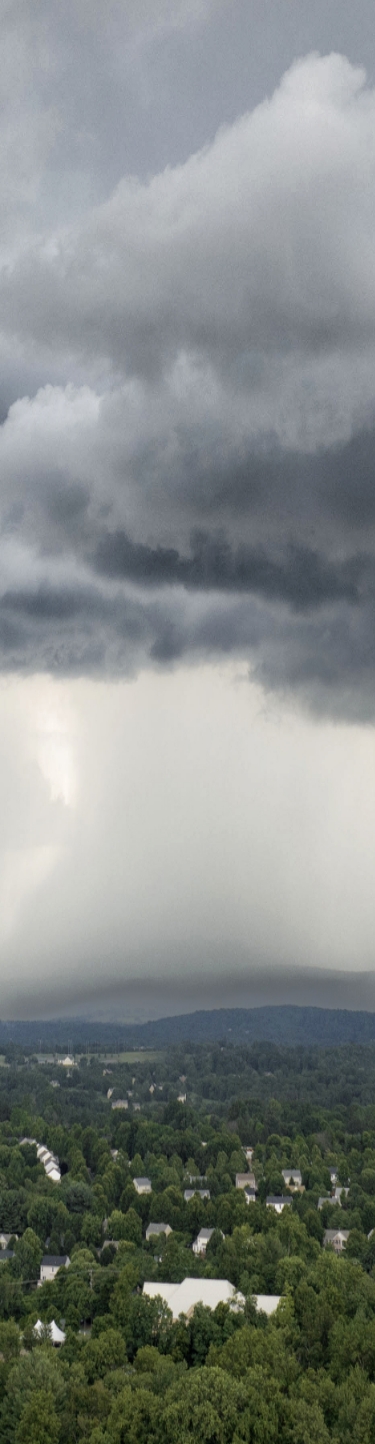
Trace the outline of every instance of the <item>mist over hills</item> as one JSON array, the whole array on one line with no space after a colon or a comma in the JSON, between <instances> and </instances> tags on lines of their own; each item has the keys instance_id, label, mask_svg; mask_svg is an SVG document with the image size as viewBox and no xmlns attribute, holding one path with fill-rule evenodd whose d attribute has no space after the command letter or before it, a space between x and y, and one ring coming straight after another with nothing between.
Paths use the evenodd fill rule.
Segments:
<instances>
[{"instance_id":1,"label":"mist over hills","mask_svg":"<svg viewBox=\"0 0 375 1444\"><path fill-rule=\"evenodd\" d=\"M329 1046L350 1043L362 1044L375 1042L375 1012L290 1005L269 1005L264 1007L202 1010L136 1024L91 1021L78 1018L0 1022L0 1045L4 1046L12 1042L33 1049L57 1047L76 1050L89 1044L115 1049L129 1047L170 1047L175 1043L188 1042L202 1044L222 1040L233 1044L260 1041L266 1041L293 1046Z\"/></svg>"}]
</instances>

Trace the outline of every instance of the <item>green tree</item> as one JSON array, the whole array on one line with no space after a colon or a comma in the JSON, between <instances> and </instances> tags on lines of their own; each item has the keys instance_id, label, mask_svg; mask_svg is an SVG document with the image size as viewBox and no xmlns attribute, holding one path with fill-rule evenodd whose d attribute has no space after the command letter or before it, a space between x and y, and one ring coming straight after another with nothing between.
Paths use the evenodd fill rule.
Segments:
<instances>
[{"instance_id":1,"label":"green tree","mask_svg":"<svg viewBox=\"0 0 375 1444\"><path fill-rule=\"evenodd\" d=\"M54 1406L53 1395L44 1389L36 1389L24 1407L15 1432L15 1444L56 1444L60 1436L60 1424Z\"/></svg>"}]
</instances>

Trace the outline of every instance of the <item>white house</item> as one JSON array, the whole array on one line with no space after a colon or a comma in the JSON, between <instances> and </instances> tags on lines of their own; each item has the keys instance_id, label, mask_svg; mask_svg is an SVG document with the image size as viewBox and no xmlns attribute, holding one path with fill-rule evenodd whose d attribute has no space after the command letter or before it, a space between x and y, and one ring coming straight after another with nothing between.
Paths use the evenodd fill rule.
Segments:
<instances>
[{"instance_id":1,"label":"white house","mask_svg":"<svg viewBox=\"0 0 375 1444\"><path fill-rule=\"evenodd\" d=\"M187 1097L186 1093L180 1093L178 1096L177 1101L183 1104L184 1103L186 1103L186 1099Z\"/></svg>"},{"instance_id":2,"label":"white house","mask_svg":"<svg viewBox=\"0 0 375 1444\"><path fill-rule=\"evenodd\" d=\"M20 1146L26 1144L30 1144L36 1147L38 1161L43 1164L46 1174L52 1182L57 1183L61 1181L61 1174L58 1157L54 1154L44 1145L40 1143L34 1138L23 1137L20 1141Z\"/></svg>"},{"instance_id":3,"label":"white house","mask_svg":"<svg viewBox=\"0 0 375 1444\"><path fill-rule=\"evenodd\" d=\"M112 1110L127 1110L129 1105L127 1100L119 1099L112 1102L111 1105Z\"/></svg>"},{"instance_id":4,"label":"white house","mask_svg":"<svg viewBox=\"0 0 375 1444\"><path fill-rule=\"evenodd\" d=\"M66 1068L74 1067L75 1063L74 1058L68 1055L63 1059L57 1060L60 1065Z\"/></svg>"},{"instance_id":5,"label":"white house","mask_svg":"<svg viewBox=\"0 0 375 1444\"><path fill-rule=\"evenodd\" d=\"M321 1196L318 1200L318 1210L321 1211L324 1205L328 1203L329 1205L334 1206L336 1205L341 1206L341 1198L337 1198L334 1196Z\"/></svg>"},{"instance_id":6,"label":"white house","mask_svg":"<svg viewBox=\"0 0 375 1444\"><path fill-rule=\"evenodd\" d=\"M187 1277L180 1284L152 1282L145 1282L143 1286L143 1294L151 1298L160 1297L171 1310L174 1322L182 1314L188 1318L192 1316L195 1308L199 1303L213 1310L221 1303L227 1303L233 1308L241 1308L245 1302L244 1296L236 1290L228 1280L206 1279L195 1279Z\"/></svg>"},{"instance_id":7,"label":"white house","mask_svg":"<svg viewBox=\"0 0 375 1444\"><path fill-rule=\"evenodd\" d=\"M152 1187L150 1179L147 1177L138 1177L133 1179L133 1183L137 1193L140 1195L147 1194L152 1191Z\"/></svg>"},{"instance_id":8,"label":"white house","mask_svg":"<svg viewBox=\"0 0 375 1444\"><path fill-rule=\"evenodd\" d=\"M18 1240L18 1235L2 1232L0 1234L0 1249L2 1250L8 1248L11 1238Z\"/></svg>"},{"instance_id":9,"label":"white house","mask_svg":"<svg viewBox=\"0 0 375 1444\"><path fill-rule=\"evenodd\" d=\"M213 1228L202 1228L194 1241L192 1245L192 1249L195 1255L205 1255L208 1244L213 1234L214 1230Z\"/></svg>"},{"instance_id":10,"label":"white house","mask_svg":"<svg viewBox=\"0 0 375 1444\"><path fill-rule=\"evenodd\" d=\"M202 1199L206 1198L210 1200L210 1193L208 1189L191 1188L193 1189L186 1189L184 1192L184 1200L189 1203L194 1197L198 1196Z\"/></svg>"},{"instance_id":11,"label":"white house","mask_svg":"<svg viewBox=\"0 0 375 1444\"><path fill-rule=\"evenodd\" d=\"M41 1259L39 1286L48 1281L52 1281L55 1277L60 1268L65 1267L67 1268L70 1264L70 1259L68 1255L56 1256L50 1256L46 1255Z\"/></svg>"},{"instance_id":12,"label":"white house","mask_svg":"<svg viewBox=\"0 0 375 1444\"><path fill-rule=\"evenodd\" d=\"M291 1191L301 1191L303 1187L302 1182L302 1175L300 1169L283 1169L282 1174L285 1184Z\"/></svg>"},{"instance_id":13,"label":"white house","mask_svg":"<svg viewBox=\"0 0 375 1444\"><path fill-rule=\"evenodd\" d=\"M171 1226L169 1224L161 1223L150 1223L147 1228L145 1237L147 1241L152 1237L159 1236L164 1233L167 1237L171 1234L172 1230Z\"/></svg>"},{"instance_id":14,"label":"white house","mask_svg":"<svg viewBox=\"0 0 375 1444\"><path fill-rule=\"evenodd\" d=\"M66 1335L58 1326L54 1320L48 1324L44 1324L39 1318L36 1324L35 1324L33 1332L39 1337L47 1336L55 1347L59 1347L65 1343Z\"/></svg>"},{"instance_id":15,"label":"white house","mask_svg":"<svg viewBox=\"0 0 375 1444\"><path fill-rule=\"evenodd\" d=\"M274 1209L277 1214L281 1214L284 1208L292 1205L292 1199L287 1196L267 1196L266 1201L266 1206Z\"/></svg>"},{"instance_id":16,"label":"white house","mask_svg":"<svg viewBox=\"0 0 375 1444\"><path fill-rule=\"evenodd\" d=\"M54 1183L58 1183L61 1181L61 1177L60 1168L51 1159L45 1166L45 1171L48 1178Z\"/></svg>"},{"instance_id":17,"label":"white house","mask_svg":"<svg viewBox=\"0 0 375 1444\"><path fill-rule=\"evenodd\" d=\"M243 1150L244 1153L248 1164L250 1164L252 1160L254 1152L254 1148L249 1146L245 1146Z\"/></svg>"},{"instance_id":18,"label":"white house","mask_svg":"<svg viewBox=\"0 0 375 1444\"><path fill-rule=\"evenodd\" d=\"M336 1253L341 1253L345 1247L349 1234L349 1230L343 1230L327 1229L324 1234L323 1243L323 1247L331 1246Z\"/></svg>"},{"instance_id":19,"label":"white house","mask_svg":"<svg viewBox=\"0 0 375 1444\"><path fill-rule=\"evenodd\" d=\"M257 1195L255 1189L245 1188L244 1191L244 1197L247 1204L254 1203L257 1201Z\"/></svg>"}]
</instances>

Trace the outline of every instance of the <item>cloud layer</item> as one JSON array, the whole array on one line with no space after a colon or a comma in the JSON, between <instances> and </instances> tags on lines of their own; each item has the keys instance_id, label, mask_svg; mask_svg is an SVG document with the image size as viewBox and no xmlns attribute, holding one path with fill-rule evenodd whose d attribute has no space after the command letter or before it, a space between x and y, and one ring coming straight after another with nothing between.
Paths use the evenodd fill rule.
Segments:
<instances>
[{"instance_id":1,"label":"cloud layer","mask_svg":"<svg viewBox=\"0 0 375 1444\"><path fill-rule=\"evenodd\" d=\"M311 706L351 718L373 719L375 695L374 601L375 597L374 379L375 343L375 91L366 86L364 72L336 55L311 55L293 65L270 100L219 131L214 141L186 162L143 182L125 177L105 202L87 208L79 222L23 239L5 259L0 278L2 325L0 376L19 376L19 398L8 409L0 431L1 535L0 659L3 670L48 670L55 674L126 675L142 667L237 654L266 686L294 691Z\"/></svg>"}]
</instances>

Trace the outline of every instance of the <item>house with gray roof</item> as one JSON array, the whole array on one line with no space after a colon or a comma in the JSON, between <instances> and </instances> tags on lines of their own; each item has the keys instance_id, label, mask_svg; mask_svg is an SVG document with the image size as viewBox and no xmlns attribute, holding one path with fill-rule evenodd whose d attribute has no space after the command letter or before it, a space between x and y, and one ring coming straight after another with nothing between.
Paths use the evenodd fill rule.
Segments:
<instances>
[{"instance_id":1,"label":"house with gray roof","mask_svg":"<svg viewBox=\"0 0 375 1444\"><path fill-rule=\"evenodd\" d=\"M323 1247L332 1247L336 1253L342 1253L345 1247L349 1234L349 1230L331 1229L327 1229L324 1234L323 1243Z\"/></svg>"},{"instance_id":2,"label":"house with gray roof","mask_svg":"<svg viewBox=\"0 0 375 1444\"><path fill-rule=\"evenodd\" d=\"M288 1196L270 1196L272 1195L266 1197L266 1207L272 1207L276 1213L281 1214L284 1208L292 1206L292 1199Z\"/></svg>"},{"instance_id":3,"label":"house with gray roof","mask_svg":"<svg viewBox=\"0 0 375 1444\"><path fill-rule=\"evenodd\" d=\"M168 1224L155 1222L148 1225L145 1236L147 1241L153 1237L158 1237L164 1233L167 1238L172 1232L172 1227Z\"/></svg>"}]
</instances>

